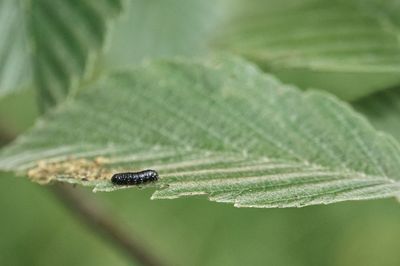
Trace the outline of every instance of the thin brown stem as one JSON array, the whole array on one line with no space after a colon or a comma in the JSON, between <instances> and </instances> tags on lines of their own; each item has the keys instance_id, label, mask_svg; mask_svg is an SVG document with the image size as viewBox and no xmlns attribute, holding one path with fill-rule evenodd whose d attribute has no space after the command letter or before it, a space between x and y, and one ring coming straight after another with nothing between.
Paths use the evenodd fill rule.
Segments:
<instances>
[{"instance_id":1,"label":"thin brown stem","mask_svg":"<svg viewBox=\"0 0 400 266\"><path fill-rule=\"evenodd\" d=\"M57 184L52 187L55 195L60 199L62 203L66 206L93 230L102 235L111 241L122 250L134 261L146 266L157 266L164 265L152 254L150 254L151 249L147 249L139 242L132 238L132 233L125 232L119 224L115 220L111 219L111 215L102 208L87 195L69 185L63 184Z\"/></svg>"},{"instance_id":2,"label":"thin brown stem","mask_svg":"<svg viewBox=\"0 0 400 266\"><path fill-rule=\"evenodd\" d=\"M0 123L0 147L9 143L13 140L14 140L17 134L8 129L4 128Z\"/></svg>"}]
</instances>

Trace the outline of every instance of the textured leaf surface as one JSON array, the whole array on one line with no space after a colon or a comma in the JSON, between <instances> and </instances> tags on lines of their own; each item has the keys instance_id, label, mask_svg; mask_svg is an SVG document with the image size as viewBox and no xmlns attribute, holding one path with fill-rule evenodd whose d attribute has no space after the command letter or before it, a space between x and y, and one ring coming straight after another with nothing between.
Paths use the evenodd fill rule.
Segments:
<instances>
[{"instance_id":1,"label":"textured leaf surface","mask_svg":"<svg viewBox=\"0 0 400 266\"><path fill-rule=\"evenodd\" d=\"M34 181L45 182L56 180L95 186L95 191L109 191L122 187L114 187L109 180L113 173L124 171L136 171L149 168L159 172L160 180L153 185L158 187L152 198L174 198L182 196L208 194L211 200L232 203L239 207L296 207L314 204L326 204L340 201L379 198L399 195L400 147L394 139L373 129L368 122L345 104L330 96L316 92L301 92L296 88L284 85L272 77L264 74L254 67L239 60L219 60L200 63L168 62L151 64L130 72L111 75L84 92L77 100L65 103L57 111L38 123L35 128L0 153L0 169L27 172Z\"/></svg>"},{"instance_id":2,"label":"textured leaf surface","mask_svg":"<svg viewBox=\"0 0 400 266\"><path fill-rule=\"evenodd\" d=\"M90 66L103 45L108 27L108 19L116 15L121 10L121 0L107 0L97 1L85 0L81 1L75 0L68 1L60 0L34 0L30 1L0 0L0 17L2 38L0 46L0 95L18 88L23 81L29 80L29 73L33 73L33 78L44 105L51 105L65 98L70 90L74 89L81 79L88 75Z\"/></svg>"},{"instance_id":3,"label":"textured leaf surface","mask_svg":"<svg viewBox=\"0 0 400 266\"><path fill-rule=\"evenodd\" d=\"M366 115L371 122L376 128L391 134L398 140L400 140L400 88L396 87L391 89L385 90L362 99L354 103L355 108L362 113Z\"/></svg>"},{"instance_id":4,"label":"textured leaf surface","mask_svg":"<svg viewBox=\"0 0 400 266\"><path fill-rule=\"evenodd\" d=\"M400 83L400 24L399 20L400 8L399 1L395 0L384 1L376 0L284 0L280 1L272 0L265 1L261 0L245 1L238 0L238 10L228 23L218 41L221 46L243 55L256 62L269 71L273 72L286 81L292 82L305 88L311 87L328 90L346 99L355 99L380 89L389 87Z\"/></svg>"},{"instance_id":5,"label":"textured leaf surface","mask_svg":"<svg viewBox=\"0 0 400 266\"><path fill-rule=\"evenodd\" d=\"M30 81L30 73L28 51L28 43L25 25L25 15L22 9L22 5L20 1L10 0L0 0L0 69L0 97L6 95L12 91L20 88Z\"/></svg>"}]
</instances>

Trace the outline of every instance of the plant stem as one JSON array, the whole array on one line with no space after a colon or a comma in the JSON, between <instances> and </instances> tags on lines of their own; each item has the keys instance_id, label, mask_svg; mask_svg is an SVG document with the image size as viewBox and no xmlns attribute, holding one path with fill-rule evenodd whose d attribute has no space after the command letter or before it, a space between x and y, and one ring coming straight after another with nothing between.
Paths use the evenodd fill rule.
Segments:
<instances>
[{"instance_id":1,"label":"plant stem","mask_svg":"<svg viewBox=\"0 0 400 266\"><path fill-rule=\"evenodd\" d=\"M132 260L146 266L158 266L163 265L154 255L149 253L150 249L143 247L142 244L133 239L130 232L125 232L120 225L116 223L117 222L109 217L112 216L86 195L75 189L69 185L59 183L53 186L52 189L54 193L59 199L65 205L93 230L107 238L126 253Z\"/></svg>"},{"instance_id":2,"label":"plant stem","mask_svg":"<svg viewBox=\"0 0 400 266\"><path fill-rule=\"evenodd\" d=\"M0 147L9 143L13 140L14 140L17 134L13 132L10 130L3 128L3 127L0 123Z\"/></svg>"}]
</instances>

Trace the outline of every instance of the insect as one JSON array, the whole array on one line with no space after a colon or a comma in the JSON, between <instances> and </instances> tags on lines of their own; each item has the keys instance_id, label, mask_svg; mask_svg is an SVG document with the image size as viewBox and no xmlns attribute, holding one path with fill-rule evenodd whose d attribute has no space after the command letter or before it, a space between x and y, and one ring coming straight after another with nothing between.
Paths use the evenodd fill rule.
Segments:
<instances>
[{"instance_id":1,"label":"insect","mask_svg":"<svg viewBox=\"0 0 400 266\"><path fill-rule=\"evenodd\" d=\"M153 182L158 180L158 174L156 171L152 170L143 170L145 171L135 172L126 172L114 174L111 179L111 182L115 185L138 185Z\"/></svg>"}]
</instances>

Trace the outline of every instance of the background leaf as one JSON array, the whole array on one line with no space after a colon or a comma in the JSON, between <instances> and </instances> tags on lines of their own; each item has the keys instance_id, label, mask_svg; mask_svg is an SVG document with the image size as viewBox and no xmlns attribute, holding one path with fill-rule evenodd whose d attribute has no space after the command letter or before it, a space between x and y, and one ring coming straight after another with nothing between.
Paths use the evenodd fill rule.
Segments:
<instances>
[{"instance_id":1,"label":"background leaf","mask_svg":"<svg viewBox=\"0 0 400 266\"><path fill-rule=\"evenodd\" d=\"M20 87L27 78L31 72L40 96L40 102L44 107L53 105L66 97L71 90L75 89L82 79L88 78L91 66L103 45L108 27L108 19L116 15L121 9L121 0L100 1L76 0L67 1L61 0L36 0L28 1L0 0L1 9L0 16L1 25L0 30L4 37L0 42L0 62L2 62L0 70L0 95Z\"/></svg>"},{"instance_id":2,"label":"background leaf","mask_svg":"<svg viewBox=\"0 0 400 266\"><path fill-rule=\"evenodd\" d=\"M29 57L28 53L29 47L27 34L25 26L26 22L25 14L23 8L22 2L13 0L0 0L0 36L2 36L0 40L0 98L30 83L30 78Z\"/></svg>"},{"instance_id":3,"label":"background leaf","mask_svg":"<svg viewBox=\"0 0 400 266\"><path fill-rule=\"evenodd\" d=\"M71 101L60 107L56 113L39 122L34 129L0 154L0 168L6 170L29 170L28 175L36 181L43 182L58 180L86 185L95 185L97 190L112 190L118 188L111 185L110 176L116 172L149 168L157 170L161 177L157 185L161 189L154 194L152 198L174 198L187 195L209 194L211 200L234 203L237 207L290 207L350 200L387 197L397 195L399 191L400 150L398 143L390 137L375 131L368 122L344 104L327 95L314 92L303 93L292 87L284 85L250 65L239 60L217 60L201 63L168 62L151 64L131 72L116 74L100 82L83 94L75 101Z\"/></svg>"},{"instance_id":4,"label":"background leaf","mask_svg":"<svg viewBox=\"0 0 400 266\"><path fill-rule=\"evenodd\" d=\"M252 1L237 1L237 10L223 29L217 43L222 47L245 56L257 63L266 70L274 73L284 81L294 83L303 88L315 88L327 90L345 99L352 100L371 93L400 83L400 45L399 41L400 27L398 16L400 9L398 1L388 1L370 0L366 1L352 0L303 0L299 1L287 0L280 1L272 0L266 1L254 0Z\"/></svg>"},{"instance_id":5,"label":"background leaf","mask_svg":"<svg viewBox=\"0 0 400 266\"><path fill-rule=\"evenodd\" d=\"M355 108L367 116L368 118L375 127L392 135L398 140L400 140L400 89L397 87L377 93L370 96L360 100L354 103Z\"/></svg>"}]
</instances>

